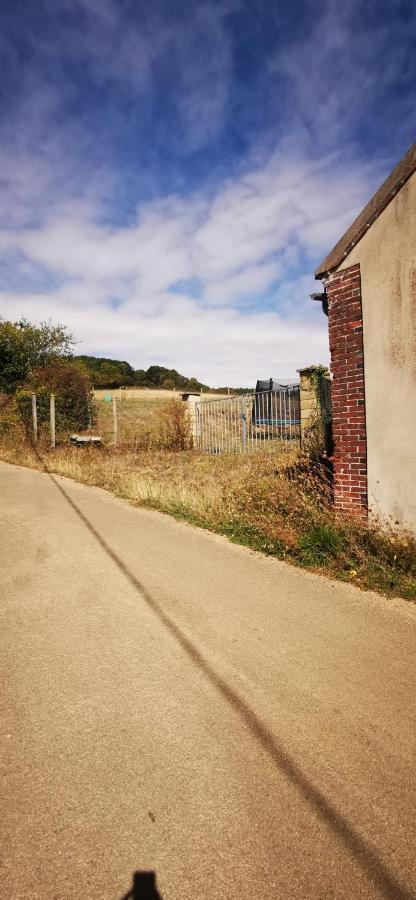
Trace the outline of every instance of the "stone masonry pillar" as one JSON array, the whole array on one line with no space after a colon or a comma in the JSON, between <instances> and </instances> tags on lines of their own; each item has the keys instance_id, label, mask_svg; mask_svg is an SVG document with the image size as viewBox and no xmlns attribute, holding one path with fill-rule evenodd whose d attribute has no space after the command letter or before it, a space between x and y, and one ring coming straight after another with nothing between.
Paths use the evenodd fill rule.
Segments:
<instances>
[{"instance_id":1,"label":"stone masonry pillar","mask_svg":"<svg viewBox=\"0 0 416 900\"><path fill-rule=\"evenodd\" d=\"M195 449L199 446L200 430L200 414L199 410L200 406L200 394L195 393L182 392L182 401L186 402L187 406L187 412L192 438L192 444Z\"/></svg>"},{"instance_id":2,"label":"stone masonry pillar","mask_svg":"<svg viewBox=\"0 0 416 900\"><path fill-rule=\"evenodd\" d=\"M322 412L313 381L313 373L322 371L321 367L311 365L298 370L300 378L300 407L301 429L301 443L305 445L312 427L317 421L322 422ZM330 373L327 369L323 374L323 378L330 378ZM324 445L324 430L322 424L322 442Z\"/></svg>"}]
</instances>

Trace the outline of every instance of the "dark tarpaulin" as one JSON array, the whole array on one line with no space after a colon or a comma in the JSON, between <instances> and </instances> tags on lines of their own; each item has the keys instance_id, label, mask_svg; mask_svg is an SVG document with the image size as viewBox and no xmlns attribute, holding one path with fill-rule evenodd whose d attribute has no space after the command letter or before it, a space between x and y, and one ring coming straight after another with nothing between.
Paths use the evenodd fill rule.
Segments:
<instances>
[{"instance_id":1,"label":"dark tarpaulin","mask_svg":"<svg viewBox=\"0 0 416 900\"><path fill-rule=\"evenodd\" d=\"M257 425L266 424L271 425L294 424L300 424L300 391L299 384L283 385L271 378L263 381L258 379L256 386L252 417L252 423Z\"/></svg>"}]
</instances>

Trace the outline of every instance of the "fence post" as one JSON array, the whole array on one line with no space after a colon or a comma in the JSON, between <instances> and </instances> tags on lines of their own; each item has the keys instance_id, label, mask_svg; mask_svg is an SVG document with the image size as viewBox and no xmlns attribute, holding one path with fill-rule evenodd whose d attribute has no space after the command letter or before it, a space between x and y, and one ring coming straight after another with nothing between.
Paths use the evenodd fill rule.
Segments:
<instances>
[{"instance_id":1,"label":"fence post","mask_svg":"<svg viewBox=\"0 0 416 900\"><path fill-rule=\"evenodd\" d=\"M50 428L51 448L55 448L56 444L55 425L55 398L54 394L50 394Z\"/></svg>"},{"instance_id":2,"label":"fence post","mask_svg":"<svg viewBox=\"0 0 416 900\"><path fill-rule=\"evenodd\" d=\"M113 410L113 446L117 446L118 438L118 432L117 409L117 401L114 396L112 400Z\"/></svg>"},{"instance_id":3,"label":"fence post","mask_svg":"<svg viewBox=\"0 0 416 900\"><path fill-rule=\"evenodd\" d=\"M38 437L37 412L37 407L36 394L32 392L32 415L33 437L33 442L36 446Z\"/></svg>"},{"instance_id":4,"label":"fence post","mask_svg":"<svg viewBox=\"0 0 416 900\"><path fill-rule=\"evenodd\" d=\"M247 441L247 411L245 399L243 396L241 399L241 409L242 431L242 447L243 453L246 449Z\"/></svg>"}]
</instances>

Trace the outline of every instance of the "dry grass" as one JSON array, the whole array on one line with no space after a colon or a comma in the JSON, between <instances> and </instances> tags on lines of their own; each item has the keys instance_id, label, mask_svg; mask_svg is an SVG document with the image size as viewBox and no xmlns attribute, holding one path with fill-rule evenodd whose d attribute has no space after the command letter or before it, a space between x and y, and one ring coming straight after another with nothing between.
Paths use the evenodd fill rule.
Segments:
<instances>
[{"instance_id":1,"label":"dry grass","mask_svg":"<svg viewBox=\"0 0 416 900\"><path fill-rule=\"evenodd\" d=\"M134 400L144 403L156 400L163 402L173 399L180 399L182 389L173 390L145 388L101 389L94 389L94 398L99 401L108 396L115 397L122 403ZM226 394L217 393L215 391L208 393L202 393L201 400L208 400L224 398L230 395Z\"/></svg>"},{"instance_id":2,"label":"dry grass","mask_svg":"<svg viewBox=\"0 0 416 900\"><path fill-rule=\"evenodd\" d=\"M148 402L140 400L117 401L118 439L119 445L125 449L129 448L135 451L142 449L165 449L169 444L169 430L167 420L164 414L174 401L163 398L153 398ZM99 399L94 405L94 433L101 436L106 444L110 445L113 440L113 404Z\"/></svg>"},{"instance_id":3,"label":"dry grass","mask_svg":"<svg viewBox=\"0 0 416 900\"><path fill-rule=\"evenodd\" d=\"M335 521L331 503L330 488L322 468L313 470L300 459L297 451L283 448L279 451L242 455L210 456L186 449L178 452L156 448L145 449L75 448L65 444L51 451L41 439L37 454L28 444L22 431L14 426L4 430L0 442L0 456L7 461L38 468L68 476L85 483L100 486L138 505L155 508L198 525L226 535L232 540L313 570L387 594L416 600L416 542L412 534L346 519ZM172 411L167 407L156 416L160 433L166 434L166 415L169 423L169 440L182 440L181 425L172 421Z\"/></svg>"}]
</instances>

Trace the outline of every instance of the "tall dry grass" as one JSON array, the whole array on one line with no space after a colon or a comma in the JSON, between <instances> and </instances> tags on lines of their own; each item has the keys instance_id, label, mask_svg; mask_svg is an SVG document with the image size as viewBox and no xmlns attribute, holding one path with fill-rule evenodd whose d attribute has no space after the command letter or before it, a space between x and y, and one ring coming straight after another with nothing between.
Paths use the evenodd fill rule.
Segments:
<instances>
[{"instance_id":1,"label":"tall dry grass","mask_svg":"<svg viewBox=\"0 0 416 900\"><path fill-rule=\"evenodd\" d=\"M0 431L0 457L8 461L38 468L70 477L85 483L102 487L138 505L154 508L225 535L250 547L322 573L388 594L416 600L416 542L412 534L375 523L370 524L351 519L335 519L331 497L331 486L325 469L301 458L298 452L285 449L242 455L206 455L189 449L189 434L185 420L181 418L183 407L173 400L175 409L160 410L156 417L159 445L88 448L76 448L64 443L51 452L44 435L35 451L9 412L0 421L8 422Z\"/></svg>"}]
</instances>

